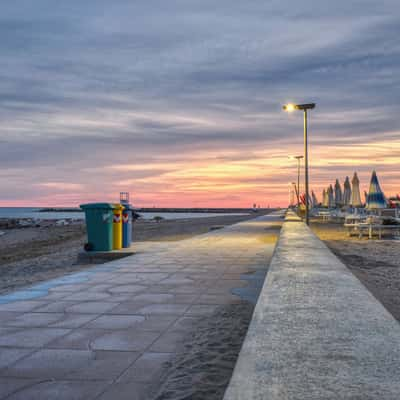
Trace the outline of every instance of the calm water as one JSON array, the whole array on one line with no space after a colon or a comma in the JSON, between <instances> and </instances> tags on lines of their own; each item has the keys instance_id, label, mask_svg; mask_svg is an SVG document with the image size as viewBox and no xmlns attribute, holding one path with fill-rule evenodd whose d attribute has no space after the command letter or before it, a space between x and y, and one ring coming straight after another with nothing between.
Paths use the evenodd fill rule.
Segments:
<instances>
[{"instance_id":1,"label":"calm water","mask_svg":"<svg viewBox=\"0 0 400 400\"><path fill-rule=\"evenodd\" d=\"M84 219L84 212L39 212L40 208L28 207L0 207L0 218L24 218L47 219ZM152 219L156 216L160 216L166 219L200 218L207 217L229 215L246 215L246 213L172 213L162 213L140 212L140 215L145 219Z\"/></svg>"}]
</instances>

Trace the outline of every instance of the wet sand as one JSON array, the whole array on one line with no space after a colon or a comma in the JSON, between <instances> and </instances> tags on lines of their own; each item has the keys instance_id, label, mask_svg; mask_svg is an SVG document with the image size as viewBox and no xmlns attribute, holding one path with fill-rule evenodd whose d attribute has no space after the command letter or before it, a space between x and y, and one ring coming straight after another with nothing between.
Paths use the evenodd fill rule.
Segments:
<instances>
[{"instance_id":1,"label":"wet sand","mask_svg":"<svg viewBox=\"0 0 400 400\"><path fill-rule=\"evenodd\" d=\"M342 224L331 223L313 222L311 225L312 229L327 245L332 251L385 307L396 319L400 321L400 240L395 240L387 238L380 240L368 240L365 236L362 240L355 236L349 237Z\"/></svg>"},{"instance_id":2,"label":"wet sand","mask_svg":"<svg viewBox=\"0 0 400 400\"><path fill-rule=\"evenodd\" d=\"M0 295L40 281L54 278L70 272L77 271L88 266L77 262L78 253L82 251L86 238L86 231L83 221L65 226L56 226L54 222L44 221L40 227L32 227L8 229L2 229L3 234L0 238ZM137 242L144 241L173 241L180 240L218 228L258 216L260 214L238 215L172 220L163 220L159 222L147 220L137 220L134 225L133 240Z\"/></svg>"}]
</instances>

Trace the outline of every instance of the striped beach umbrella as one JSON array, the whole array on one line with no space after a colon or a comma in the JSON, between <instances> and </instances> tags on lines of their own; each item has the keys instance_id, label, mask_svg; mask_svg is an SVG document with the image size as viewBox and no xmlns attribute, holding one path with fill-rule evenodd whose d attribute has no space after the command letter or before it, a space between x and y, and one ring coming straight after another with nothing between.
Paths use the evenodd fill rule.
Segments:
<instances>
[{"instance_id":1,"label":"striped beach umbrella","mask_svg":"<svg viewBox=\"0 0 400 400\"><path fill-rule=\"evenodd\" d=\"M351 202L351 206L354 207L361 207L362 205L360 193L359 182L359 180L356 172L355 171L352 181L352 185Z\"/></svg>"},{"instance_id":2,"label":"striped beach umbrella","mask_svg":"<svg viewBox=\"0 0 400 400\"><path fill-rule=\"evenodd\" d=\"M328 197L328 208L332 208L335 207L334 194L333 195L334 191L332 185L330 185L327 191Z\"/></svg>"},{"instance_id":3,"label":"striped beach umbrella","mask_svg":"<svg viewBox=\"0 0 400 400\"><path fill-rule=\"evenodd\" d=\"M366 208L369 209L382 209L387 207L387 202L383 193L380 187L377 176L375 171L373 171L370 184L369 191L366 202Z\"/></svg>"},{"instance_id":4,"label":"striped beach umbrella","mask_svg":"<svg viewBox=\"0 0 400 400\"><path fill-rule=\"evenodd\" d=\"M335 183L334 190L334 198L336 207L339 207L343 205L343 196L341 186L338 179L337 178Z\"/></svg>"},{"instance_id":5,"label":"striped beach umbrella","mask_svg":"<svg viewBox=\"0 0 400 400\"><path fill-rule=\"evenodd\" d=\"M351 187L350 183L349 178L347 175L344 184L343 199L343 203L345 206L349 206L351 201Z\"/></svg>"}]
</instances>

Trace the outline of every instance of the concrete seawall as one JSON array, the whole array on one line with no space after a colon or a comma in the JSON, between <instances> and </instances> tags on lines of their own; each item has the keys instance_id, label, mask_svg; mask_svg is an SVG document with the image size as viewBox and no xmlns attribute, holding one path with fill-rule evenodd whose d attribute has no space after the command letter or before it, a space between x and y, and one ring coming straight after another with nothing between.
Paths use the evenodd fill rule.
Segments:
<instances>
[{"instance_id":1,"label":"concrete seawall","mask_svg":"<svg viewBox=\"0 0 400 400\"><path fill-rule=\"evenodd\" d=\"M263 289L258 302L229 386L223 400L350 399L400 399L400 325L358 280L311 231L307 226L292 215L288 215L280 236Z\"/></svg>"}]
</instances>

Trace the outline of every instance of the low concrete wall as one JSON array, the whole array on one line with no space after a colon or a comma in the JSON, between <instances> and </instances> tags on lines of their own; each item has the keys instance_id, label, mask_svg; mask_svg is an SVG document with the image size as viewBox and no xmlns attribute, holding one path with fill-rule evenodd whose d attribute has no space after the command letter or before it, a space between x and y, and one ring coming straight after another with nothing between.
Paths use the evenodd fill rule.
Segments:
<instances>
[{"instance_id":1,"label":"low concrete wall","mask_svg":"<svg viewBox=\"0 0 400 400\"><path fill-rule=\"evenodd\" d=\"M346 399L394 399L400 399L400 325L372 295L311 231L305 224L289 216L290 221L284 223L270 268L229 386L223 400Z\"/></svg>"}]
</instances>

